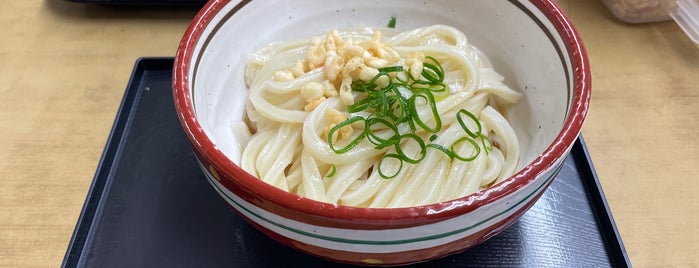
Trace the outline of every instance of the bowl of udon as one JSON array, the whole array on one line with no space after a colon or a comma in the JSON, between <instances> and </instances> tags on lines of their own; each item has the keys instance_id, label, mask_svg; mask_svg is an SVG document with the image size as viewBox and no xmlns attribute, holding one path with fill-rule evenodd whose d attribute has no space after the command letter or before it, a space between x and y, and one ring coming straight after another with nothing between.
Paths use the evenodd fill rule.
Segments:
<instances>
[{"instance_id":1,"label":"bowl of udon","mask_svg":"<svg viewBox=\"0 0 699 268\"><path fill-rule=\"evenodd\" d=\"M591 77L587 55L577 31L562 10L552 0L500 1L320 1L251 1L210 0L187 29L176 53L173 75L173 93L177 114L207 181L230 207L257 229L278 242L305 253L337 262L366 265L399 265L425 261L461 252L494 236L518 220L551 184L580 132L590 101Z\"/></svg>"}]
</instances>

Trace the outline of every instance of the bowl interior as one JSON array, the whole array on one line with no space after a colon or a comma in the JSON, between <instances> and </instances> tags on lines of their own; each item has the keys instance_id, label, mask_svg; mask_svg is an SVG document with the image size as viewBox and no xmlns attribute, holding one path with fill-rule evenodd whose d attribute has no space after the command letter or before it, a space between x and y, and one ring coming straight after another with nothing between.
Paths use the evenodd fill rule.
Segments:
<instances>
[{"instance_id":1,"label":"bowl interior","mask_svg":"<svg viewBox=\"0 0 699 268\"><path fill-rule=\"evenodd\" d=\"M230 122L242 120L247 93L243 77L247 55L265 44L276 41L288 41L322 34L332 29L359 26L385 27L392 16L397 19L396 29L403 31L432 24L444 24L458 28L466 34L470 42L486 54L497 72L505 77L505 84L525 94L524 98L505 112L519 139L521 147L520 161L518 170L526 166L549 147L561 130L568 114L573 96L572 66L563 41L551 23L540 18L546 17L528 1L405 1L395 0L373 1L366 0L344 1L311 0L306 1L232 1L224 6L205 28L200 39L194 49L188 81L197 119L216 147L235 163L239 163L241 153L230 128Z\"/></svg>"}]
</instances>

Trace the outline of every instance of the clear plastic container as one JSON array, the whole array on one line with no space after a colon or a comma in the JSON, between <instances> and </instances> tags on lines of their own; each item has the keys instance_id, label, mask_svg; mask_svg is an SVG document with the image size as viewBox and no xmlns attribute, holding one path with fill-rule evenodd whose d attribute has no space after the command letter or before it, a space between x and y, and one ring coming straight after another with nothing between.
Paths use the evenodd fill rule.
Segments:
<instances>
[{"instance_id":1,"label":"clear plastic container","mask_svg":"<svg viewBox=\"0 0 699 268\"><path fill-rule=\"evenodd\" d=\"M670 10L670 15L684 31L688 36L695 44L699 45L699 3L695 0L677 0L677 5Z\"/></svg>"},{"instance_id":2,"label":"clear plastic container","mask_svg":"<svg viewBox=\"0 0 699 268\"><path fill-rule=\"evenodd\" d=\"M614 16L623 21L630 23L640 23L662 21L672 19L669 15L669 11L675 4L676 0L603 0L604 3Z\"/></svg>"},{"instance_id":3,"label":"clear plastic container","mask_svg":"<svg viewBox=\"0 0 699 268\"><path fill-rule=\"evenodd\" d=\"M699 0L602 0L607 7L615 17L625 22L632 23L644 23L662 21L673 19L685 32L694 43L699 44Z\"/></svg>"}]
</instances>

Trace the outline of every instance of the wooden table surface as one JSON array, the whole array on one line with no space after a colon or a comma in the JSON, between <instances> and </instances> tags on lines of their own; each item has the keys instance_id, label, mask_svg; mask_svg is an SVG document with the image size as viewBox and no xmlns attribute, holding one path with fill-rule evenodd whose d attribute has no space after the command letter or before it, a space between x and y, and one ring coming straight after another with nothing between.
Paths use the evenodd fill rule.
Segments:
<instances>
[{"instance_id":1,"label":"wooden table surface","mask_svg":"<svg viewBox=\"0 0 699 268\"><path fill-rule=\"evenodd\" d=\"M70 3L62 0L11 1L3 0L0 4L0 132L0 267L47 267L61 264L136 58L143 56L173 56L183 32L196 13L195 9L151 9L117 8ZM593 93L591 109L583 130L590 153L631 261L637 267L699 267L699 140L699 50L673 22L631 25L617 21L598 0L558 0L580 31L589 53L593 76Z\"/></svg>"}]
</instances>

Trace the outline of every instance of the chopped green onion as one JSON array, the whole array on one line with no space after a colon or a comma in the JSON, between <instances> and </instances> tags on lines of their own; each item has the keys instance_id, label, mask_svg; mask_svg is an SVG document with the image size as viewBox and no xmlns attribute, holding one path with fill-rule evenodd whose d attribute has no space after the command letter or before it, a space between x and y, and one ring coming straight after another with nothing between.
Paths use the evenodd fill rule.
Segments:
<instances>
[{"instance_id":1,"label":"chopped green onion","mask_svg":"<svg viewBox=\"0 0 699 268\"><path fill-rule=\"evenodd\" d=\"M327 178L331 177L335 175L337 170L335 165L331 165L331 167L327 175L326 176Z\"/></svg>"},{"instance_id":2,"label":"chopped green onion","mask_svg":"<svg viewBox=\"0 0 699 268\"><path fill-rule=\"evenodd\" d=\"M433 143L431 143L426 146L426 147L431 148L433 148L443 152L444 153L452 160L455 158L455 153L439 144Z\"/></svg>"},{"instance_id":3,"label":"chopped green onion","mask_svg":"<svg viewBox=\"0 0 699 268\"><path fill-rule=\"evenodd\" d=\"M359 135L348 144L344 147L340 149L335 148L332 139L335 133L343 127L348 126L358 121L365 120L364 117L356 116L349 119L339 123L332 127L328 135L328 145L335 153L340 154L344 153L349 151L355 147L363 140L366 135L366 132L364 132Z\"/></svg>"},{"instance_id":4,"label":"chopped green onion","mask_svg":"<svg viewBox=\"0 0 699 268\"><path fill-rule=\"evenodd\" d=\"M483 131L481 124L476 116L464 109L459 110L455 116L466 135L456 140L449 148L433 142L438 138L437 134L432 134L427 144L416 132L421 129L429 133L438 133L442 128L442 122L436 105L437 101L447 98L450 94L448 87L444 82L445 75L443 67L436 59L427 55L420 77L414 77L402 66L389 66L378 69L379 73L369 81L354 81L351 86L352 91L359 92L363 98L348 106L348 112L353 113L364 111L371 113L368 117L355 116L337 124L331 128L328 134L328 144L335 153L340 154L350 151L365 139L373 145L375 149L384 149L393 146L396 153L387 153L382 156L377 167L380 176L385 179L393 178L399 174L405 162L412 164L420 163L426 156L428 147L442 152L452 160L472 161L481 153L481 146L486 153L493 150L493 144ZM342 148L335 148L332 136L343 127L349 126L360 121L364 121L364 130ZM411 142L419 148L416 155L408 156L401 146ZM398 168L394 171L386 171L385 161L398 161ZM418 112L420 106L429 108L426 118L422 118ZM409 132L403 134L399 133L399 124L407 124ZM386 85L378 86L377 81L384 76L386 80ZM458 152L471 151L470 155L464 156L459 154ZM389 27L395 24L395 18L392 17ZM336 173L333 165L330 174ZM469 146L474 149L468 150L465 146ZM480 138L480 144L475 140ZM426 124L432 120L433 124ZM412 94L407 98L408 92ZM475 130L470 126L475 125Z\"/></svg>"},{"instance_id":5,"label":"chopped green onion","mask_svg":"<svg viewBox=\"0 0 699 268\"><path fill-rule=\"evenodd\" d=\"M426 153L426 146L423 140L415 134L409 133L400 136L399 140L410 139L414 140L417 144L419 146L420 150L418 157L414 159L407 156L400 145L401 142L395 144L395 149L401 160L413 164L419 163L425 157Z\"/></svg>"},{"instance_id":6,"label":"chopped green onion","mask_svg":"<svg viewBox=\"0 0 699 268\"><path fill-rule=\"evenodd\" d=\"M386 115L390 118L395 122L399 124L404 122L408 120L407 116L408 112L406 111L408 104L408 100L398 94L395 95L387 96L388 108Z\"/></svg>"},{"instance_id":7,"label":"chopped green onion","mask_svg":"<svg viewBox=\"0 0 699 268\"><path fill-rule=\"evenodd\" d=\"M466 136L464 136L453 143L451 147L451 151L454 153L454 157L460 160L468 162L473 160L478 156L480 152L480 148L476 142L471 138ZM466 142L473 146L474 150L472 155L467 157L466 156L462 156L457 153L454 147L462 143Z\"/></svg>"},{"instance_id":8,"label":"chopped green onion","mask_svg":"<svg viewBox=\"0 0 699 268\"><path fill-rule=\"evenodd\" d=\"M394 153L388 153L383 156L379 162L378 167L378 171L380 176L385 179L390 179L396 177L402 169L403 165L403 161L401 160L399 155ZM399 164L398 168L395 168L395 173L387 175L384 173L383 166L384 160L391 158L396 159L399 163ZM391 166L393 165L389 165L389 167Z\"/></svg>"},{"instance_id":9,"label":"chopped green onion","mask_svg":"<svg viewBox=\"0 0 699 268\"><path fill-rule=\"evenodd\" d=\"M392 66L384 67L377 70L381 73L399 72L403 71L403 66L399 65L395 66Z\"/></svg>"},{"instance_id":10,"label":"chopped green onion","mask_svg":"<svg viewBox=\"0 0 699 268\"><path fill-rule=\"evenodd\" d=\"M493 150L493 145L490 139L486 136L482 134L480 136L479 134L479 139L480 139L483 146L484 150L486 153L487 154L491 151Z\"/></svg>"},{"instance_id":11,"label":"chopped green onion","mask_svg":"<svg viewBox=\"0 0 699 268\"><path fill-rule=\"evenodd\" d=\"M387 26L390 28L395 28L396 24L396 19L395 17L391 17L389 21Z\"/></svg>"},{"instance_id":12,"label":"chopped green onion","mask_svg":"<svg viewBox=\"0 0 699 268\"><path fill-rule=\"evenodd\" d=\"M368 140L375 145L377 149L381 149L392 145L398 142L399 136L398 130L396 126L387 120L381 118L371 117L365 120L365 129L368 129L370 131L366 131ZM375 125L382 125L389 129L393 132L393 135L387 139L384 139L378 136L373 130Z\"/></svg>"},{"instance_id":13,"label":"chopped green onion","mask_svg":"<svg viewBox=\"0 0 699 268\"><path fill-rule=\"evenodd\" d=\"M434 64L429 63L425 62L423 64L423 69L422 74L428 81L436 83L440 83L443 82L444 78L444 71L442 67L435 58L434 58L430 56L426 56L425 58L433 62Z\"/></svg>"},{"instance_id":14,"label":"chopped green onion","mask_svg":"<svg viewBox=\"0 0 699 268\"><path fill-rule=\"evenodd\" d=\"M434 133L440 132L442 126L441 122L441 118L439 117L439 113L436 107L436 103L434 97L434 95L426 91L421 91L414 94L411 98L409 104L411 114L412 113L414 122L425 130ZM431 114L435 122L434 121L435 126L433 128L427 125L424 120L421 119L417 110L417 102L418 98L425 100L425 104L429 106Z\"/></svg>"},{"instance_id":15,"label":"chopped green onion","mask_svg":"<svg viewBox=\"0 0 699 268\"><path fill-rule=\"evenodd\" d=\"M456 117L458 122L461 126L464 131L472 138L476 138L481 135L482 129L480 122L475 115L464 109L460 109L457 113ZM477 127L477 131L473 132L469 128L463 120L463 117L460 115L463 114L470 118L475 123Z\"/></svg>"},{"instance_id":16,"label":"chopped green onion","mask_svg":"<svg viewBox=\"0 0 699 268\"><path fill-rule=\"evenodd\" d=\"M438 138L437 134L432 134L434 135L431 135L429 139L431 142L437 139Z\"/></svg>"}]
</instances>

